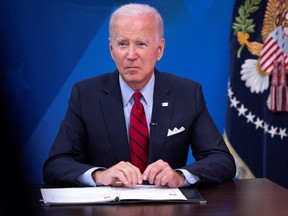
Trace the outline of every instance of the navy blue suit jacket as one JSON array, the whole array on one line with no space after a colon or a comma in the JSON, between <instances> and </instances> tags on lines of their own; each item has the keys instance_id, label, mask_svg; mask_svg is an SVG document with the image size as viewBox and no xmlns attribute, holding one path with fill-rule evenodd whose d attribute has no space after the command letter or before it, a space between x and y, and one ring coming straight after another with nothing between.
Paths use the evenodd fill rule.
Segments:
<instances>
[{"instance_id":1,"label":"navy blue suit jacket","mask_svg":"<svg viewBox=\"0 0 288 216\"><path fill-rule=\"evenodd\" d=\"M66 115L62 122L58 133L43 168L44 181L49 184L59 185L74 184L79 184L76 180L78 176L93 167L110 167L121 161L130 161L128 140L119 81L119 74L117 70L113 73L108 73L76 83L73 87ZM200 84L190 80L155 70L155 86L153 100L152 121L158 125L150 125L149 163L161 159L169 163L172 168L183 168L200 177L200 182L209 183L219 183L234 177L235 173L235 163L222 138L208 112ZM197 162L186 165L189 148L192 148L193 155ZM168 130L176 128L185 127L184 131L171 136L167 136ZM161 106L167 101L168 106Z\"/></svg>"}]
</instances>

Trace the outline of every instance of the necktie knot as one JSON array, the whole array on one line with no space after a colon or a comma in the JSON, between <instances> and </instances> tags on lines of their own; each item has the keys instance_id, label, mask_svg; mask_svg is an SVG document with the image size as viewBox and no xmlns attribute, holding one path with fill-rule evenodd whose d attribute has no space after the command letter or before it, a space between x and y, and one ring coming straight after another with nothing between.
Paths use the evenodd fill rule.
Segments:
<instances>
[{"instance_id":1,"label":"necktie knot","mask_svg":"<svg viewBox=\"0 0 288 216\"><path fill-rule=\"evenodd\" d=\"M133 98L135 102L139 102L143 96L141 93L142 92L136 92L133 94Z\"/></svg>"}]
</instances>

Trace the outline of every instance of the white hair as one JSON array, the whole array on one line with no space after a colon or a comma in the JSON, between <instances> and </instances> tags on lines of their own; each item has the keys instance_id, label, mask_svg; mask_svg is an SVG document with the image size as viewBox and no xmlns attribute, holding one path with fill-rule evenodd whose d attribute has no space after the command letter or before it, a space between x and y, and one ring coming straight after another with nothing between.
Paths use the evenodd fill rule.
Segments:
<instances>
[{"instance_id":1,"label":"white hair","mask_svg":"<svg viewBox=\"0 0 288 216\"><path fill-rule=\"evenodd\" d=\"M146 4L134 3L128 3L130 4L126 4L120 7L113 12L110 18L109 27L109 33L110 37L113 30L113 25L116 17L121 16L133 16L145 14L149 14L153 16L155 25L158 31L156 33L158 34L159 38L159 39L164 37L164 29L163 20L161 16L157 10L153 7L150 6Z\"/></svg>"}]
</instances>

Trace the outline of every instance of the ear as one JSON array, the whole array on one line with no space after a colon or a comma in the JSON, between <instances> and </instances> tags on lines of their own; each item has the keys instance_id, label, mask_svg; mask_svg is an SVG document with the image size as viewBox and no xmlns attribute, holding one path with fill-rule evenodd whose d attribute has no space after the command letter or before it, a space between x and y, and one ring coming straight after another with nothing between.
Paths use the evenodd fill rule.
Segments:
<instances>
[{"instance_id":1,"label":"ear","mask_svg":"<svg viewBox=\"0 0 288 216\"><path fill-rule=\"evenodd\" d=\"M164 53L165 43L165 39L163 38L162 37L157 51L158 52L157 55L157 60L159 61L162 57Z\"/></svg>"}]
</instances>

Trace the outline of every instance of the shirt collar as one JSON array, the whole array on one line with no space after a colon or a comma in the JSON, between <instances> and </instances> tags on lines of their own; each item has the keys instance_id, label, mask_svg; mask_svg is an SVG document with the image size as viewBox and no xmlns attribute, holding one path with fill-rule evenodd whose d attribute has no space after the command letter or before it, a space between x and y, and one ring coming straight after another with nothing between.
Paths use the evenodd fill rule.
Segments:
<instances>
[{"instance_id":1,"label":"shirt collar","mask_svg":"<svg viewBox=\"0 0 288 216\"><path fill-rule=\"evenodd\" d=\"M152 106L153 98L154 87L155 79L155 74L153 73L152 77L140 92L142 93L144 100L147 106ZM119 74L119 78L120 88L122 93L122 97L123 105L125 106L129 103L127 102L133 103L132 94L133 96L134 90L129 87L127 83L123 80L121 76Z\"/></svg>"}]
</instances>

